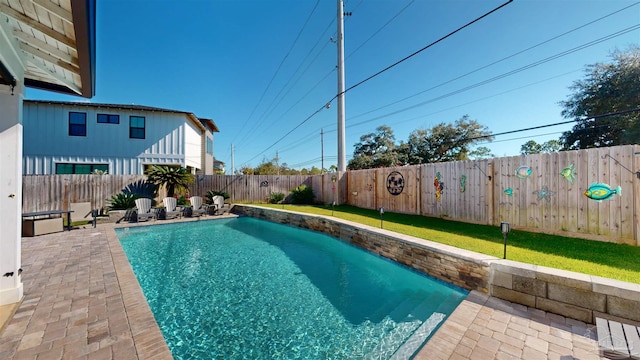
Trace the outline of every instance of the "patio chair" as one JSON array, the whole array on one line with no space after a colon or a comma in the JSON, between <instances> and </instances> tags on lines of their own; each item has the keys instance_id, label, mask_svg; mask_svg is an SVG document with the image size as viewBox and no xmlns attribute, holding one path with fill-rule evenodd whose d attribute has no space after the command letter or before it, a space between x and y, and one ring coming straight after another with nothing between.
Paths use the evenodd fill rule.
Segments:
<instances>
[{"instance_id":1,"label":"patio chair","mask_svg":"<svg viewBox=\"0 0 640 360\"><path fill-rule=\"evenodd\" d=\"M171 219L179 217L182 213L181 211L177 209L177 199L173 197L167 197L163 199L163 203L165 208L165 219Z\"/></svg>"},{"instance_id":2,"label":"patio chair","mask_svg":"<svg viewBox=\"0 0 640 360\"><path fill-rule=\"evenodd\" d=\"M83 221L90 221L95 229L96 225L97 210L91 208L91 202L82 202L80 203L69 203L70 217L70 226L72 222L73 223Z\"/></svg>"},{"instance_id":3,"label":"patio chair","mask_svg":"<svg viewBox=\"0 0 640 360\"><path fill-rule=\"evenodd\" d=\"M152 208L152 199L148 198L139 198L135 200L136 206L137 221L145 221L150 219L148 218L156 219L156 214Z\"/></svg>"},{"instance_id":4,"label":"patio chair","mask_svg":"<svg viewBox=\"0 0 640 360\"><path fill-rule=\"evenodd\" d=\"M190 200L192 207L192 216L198 216L206 214L207 209L207 205L203 205L203 198L199 196L191 196Z\"/></svg>"},{"instance_id":5,"label":"patio chair","mask_svg":"<svg viewBox=\"0 0 640 360\"><path fill-rule=\"evenodd\" d=\"M214 214L215 215L220 215L226 213L230 210L230 206L225 207L224 197L220 195L214 195L212 199L214 207L215 207Z\"/></svg>"}]
</instances>

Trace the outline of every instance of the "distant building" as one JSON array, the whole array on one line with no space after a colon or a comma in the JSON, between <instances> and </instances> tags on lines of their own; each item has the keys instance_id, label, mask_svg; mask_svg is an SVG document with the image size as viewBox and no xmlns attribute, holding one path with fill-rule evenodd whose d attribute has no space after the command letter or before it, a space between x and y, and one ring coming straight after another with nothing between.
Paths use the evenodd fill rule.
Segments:
<instances>
[{"instance_id":1,"label":"distant building","mask_svg":"<svg viewBox=\"0 0 640 360\"><path fill-rule=\"evenodd\" d=\"M194 113L137 105L99 104L93 103L25 100L23 106L23 129L24 135L23 174L86 174L98 171L110 174L143 174L151 165L173 165L190 169L192 174L213 175L214 163L214 133L219 131L213 120L195 117Z\"/></svg>"},{"instance_id":2,"label":"distant building","mask_svg":"<svg viewBox=\"0 0 640 360\"><path fill-rule=\"evenodd\" d=\"M224 174L225 170L225 163L219 160L214 159L214 163L213 167L214 173L219 174Z\"/></svg>"}]
</instances>

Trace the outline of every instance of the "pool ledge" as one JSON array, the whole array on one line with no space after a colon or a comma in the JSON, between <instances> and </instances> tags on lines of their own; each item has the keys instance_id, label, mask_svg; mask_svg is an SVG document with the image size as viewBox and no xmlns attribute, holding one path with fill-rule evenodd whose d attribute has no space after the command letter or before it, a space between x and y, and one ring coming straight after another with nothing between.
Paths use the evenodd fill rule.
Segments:
<instances>
[{"instance_id":1,"label":"pool ledge","mask_svg":"<svg viewBox=\"0 0 640 360\"><path fill-rule=\"evenodd\" d=\"M606 278L501 259L378 228L330 217L249 205L234 205L234 213L321 232L398 262L432 276L468 290L473 290L514 303L556 314L591 324L595 323L595 317L640 322L640 285Z\"/></svg>"}]
</instances>

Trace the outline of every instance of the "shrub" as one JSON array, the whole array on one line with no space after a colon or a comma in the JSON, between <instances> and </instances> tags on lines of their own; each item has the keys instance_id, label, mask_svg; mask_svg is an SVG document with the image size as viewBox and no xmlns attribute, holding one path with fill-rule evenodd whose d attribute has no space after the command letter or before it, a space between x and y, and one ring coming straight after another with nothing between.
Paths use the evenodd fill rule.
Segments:
<instances>
[{"instance_id":1,"label":"shrub","mask_svg":"<svg viewBox=\"0 0 640 360\"><path fill-rule=\"evenodd\" d=\"M299 186L292 190L291 197L292 203L297 204L313 204L314 202L315 196L311 187L308 187L304 184Z\"/></svg>"},{"instance_id":2,"label":"shrub","mask_svg":"<svg viewBox=\"0 0 640 360\"><path fill-rule=\"evenodd\" d=\"M177 198L177 205L180 206L184 206L188 205L188 201L185 196L186 195L182 195Z\"/></svg>"},{"instance_id":3,"label":"shrub","mask_svg":"<svg viewBox=\"0 0 640 360\"><path fill-rule=\"evenodd\" d=\"M219 195L223 196L225 200L230 198L230 196L227 192L214 190L211 190L207 192L206 197L208 201L208 203L212 203L214 201L212 200L214 196Z\"/></svg>"},{"instance_id":4,"label":"shrub","mask_svg":"<svg viewBox=\"0 0 640 360\"><path fill-rule=\"evenodd\" d=\"M139 198L141 197L154 199L157 187L154 184L144 180L139 180L126 186L122 191L122 193L135 195Z\"/></svg>"},{"instance_id":5,"label":"shrub","mask_svg":"<svg viewBox=\"0 0 640 360\"><path fill-rule=\"evenodd\" d=\"M285 197L284 193L278 192L271 192L269 196L268 202L272 204L276 204L281 202L283 201Z\"/></svg>"},{"instance_id":6,"label":"shrub","mask_svg":"<svg viewBox=\"0 0 640 360\"><path fill-rule=\"evenodd\" d=\"M120 193L111 197L108 201L110 210L127 210L136 207L135 200L140 197L134 194L126 193Z\"/></svg>"}]
</instances>

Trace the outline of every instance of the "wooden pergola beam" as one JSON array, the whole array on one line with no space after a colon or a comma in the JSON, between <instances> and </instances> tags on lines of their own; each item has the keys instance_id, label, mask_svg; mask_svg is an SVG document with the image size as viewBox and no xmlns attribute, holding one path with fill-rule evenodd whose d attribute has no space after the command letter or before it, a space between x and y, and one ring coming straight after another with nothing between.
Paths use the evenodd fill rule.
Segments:
<instances>
[{"instance_id":1,"label":"wooden pergola beam","mask_svg":"<svg viewBox=\"0 0 640 360\"><path fill-rule=\"evenodd\" d=\"M0 2L0 12L1 12L19 22L31 27L36 30L41 32L46 35L49 36L71 48L76 48L76 41L56 31L25 15L20 13L12 8Z\"/></svg>"},{"instance_id":2,"label":"wooden pergola beam","mask_svg":"<svg viewBox=\"0 0 640 360\"><path fill-rule=\"evenodd\" d=\"M73 18L71 12L59 6L48 0L31 0L34 4L39 6L49 12L57 16L68 23L73 24Z\"/></svg>"}]
</instances>

